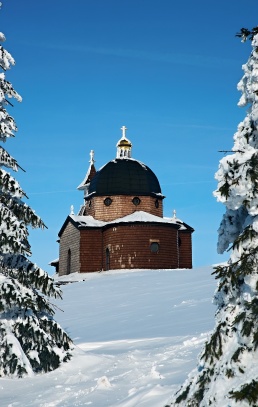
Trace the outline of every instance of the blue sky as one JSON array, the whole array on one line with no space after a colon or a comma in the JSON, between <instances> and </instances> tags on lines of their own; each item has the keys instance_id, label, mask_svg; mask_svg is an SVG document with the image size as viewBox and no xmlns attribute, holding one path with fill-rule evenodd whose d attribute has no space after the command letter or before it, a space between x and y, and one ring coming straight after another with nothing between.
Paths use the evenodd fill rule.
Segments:
<instances>
[{"instance_id":1,"label":"blue sky","mask_svg":"<svg viewBox=\"0 0 258 407\"><path fill-rule=\"evenodd\" d=\"M5 47L16 59L16 66L7 72L7 78L23 98L22 104L16 103L9 111L16 120L19 130L15 139L8 141L5 147L17 160L27 173L20 172L15 176L29 196L29 203L43 219L49 228L45 231L33 230L30 234L34 262L52 273L49 261L58 257L57 235L73 204L77 212L83 201L82 192L76 190L87 170L90 150L95 150L96 167L100 167L116 156L115 145L121 135L120 127L126 124L128 138L133 142L133 157L146 163L158 176L165 199L164 204L164 216L171 216L175 208L178 217L195 228L193 239L194 266L213 264L229 258L216 253L217 232L225 207L214 199L211 192L217 187L213 176L223 155L217 150L230 150L233 144L232 138L238 124L245 116L245 110L236 107L240 94L235 88L242 75L241 65L246 62L251 50L250 43L242 44L235 34L242 27L252 28L258 24L256 17L258 10L257 0L250 0L245 4L239 0L186 0L179 3L172 0L44 0L2 0L1 28L7 39Z\"/></svg>"}]
</instances>

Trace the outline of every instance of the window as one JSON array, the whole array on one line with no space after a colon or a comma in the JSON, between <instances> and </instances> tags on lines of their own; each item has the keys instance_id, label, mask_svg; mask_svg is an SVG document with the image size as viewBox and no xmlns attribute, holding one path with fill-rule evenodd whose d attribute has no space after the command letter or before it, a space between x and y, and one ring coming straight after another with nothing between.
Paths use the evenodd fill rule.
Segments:
<instances>
[{"instance_id":1,"label":"window","mask_svg":"<svg viewBox=\"0 0 258 407\"><path fill-rule=\"evenodd\" d=\"M108 271L110 268L110 253L109 248L106 248L106 270Z\"/></svg>"},{"instance_id":2,"label":"window","mask_svg":"<svg viewBox=\"0 0 258 407\"><path fill-rule=\"evenodd\" d=\"M136 206L138 206L139 205L141 201L140 198L136 197L135 196L132 200L133 204Z\"/></svg>"},{"instance_id":3,"label":"window","mask_svg":"<svg viewBox=\"0 0 258 407\"><path fill-rule=\"evenodd\" d=\"M152 242L150 245L150 249L152 253L157 253L159 250L159 243L155 242Z\"/></svg>"},{"instance_id":4,"label":"window","mask_svg":"<svg viewBox=\"0 0 258 407\"><path fill-rule=\"evenodd\" d=\"M71 250L69 249L67 253L67 274L70 274L71 272Z\"/></svg>"},{"instance_id":5,"label":"window","mask_svg":"<svg viewBox=\"0 0 258 407\"><path fill-rule=\"evenodd\" d=\"M105 198L104 202L105 206L110 206L112 202L112 199L108 197L109 198Z\"/></svg>"},{"instance_id":6,"label":"window","mask_svg":"<svg viewBox=\"0 0 258 407\"><path fill-rule=\"evenodd\" d=\"M159 208L159 200L157 198L155 202L155 207L158 208Z\"/></svg>"}]
</instances>

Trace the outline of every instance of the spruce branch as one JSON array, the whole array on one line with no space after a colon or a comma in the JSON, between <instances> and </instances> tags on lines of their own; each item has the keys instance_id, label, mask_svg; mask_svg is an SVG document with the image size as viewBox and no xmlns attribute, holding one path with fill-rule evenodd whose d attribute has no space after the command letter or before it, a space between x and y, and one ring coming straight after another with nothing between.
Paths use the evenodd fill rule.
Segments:
<instances>
[{"instance_id":1,"label":"spruce branch","mask_svg":"<svg viewBox=\"0 0 258 407\"><path fill-rule=\"evenodd\" d=\"M251 30L245 28L241 28L240 32L236 34L236 37L242 38L242 42L244 42L248 39L252 41L254 36L257 34L258 34L258 26L256 27L255 27Z\"/></svg>"}]
</instances>

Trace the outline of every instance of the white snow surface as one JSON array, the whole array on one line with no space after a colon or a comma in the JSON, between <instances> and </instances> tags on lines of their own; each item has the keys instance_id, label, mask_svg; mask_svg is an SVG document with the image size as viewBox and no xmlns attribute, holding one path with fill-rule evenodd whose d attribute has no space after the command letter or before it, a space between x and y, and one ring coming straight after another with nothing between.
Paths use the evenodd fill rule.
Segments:
<instances>
[{"instance_id":1,"label":"white snow surface","mask_svg":"<svg viewBox=\"0 0 258 407\"><path fill-rule=\"evenodd\" d=\"M75 281L63 286L63 301L56 301L57 309L55 318L70 335L75 343L72 359L53 372L20 379L0 378L0 407L66 407L81 406L104 407L164 407L197 363L197 356L214 324L215 305L211 304L217 281L211 276L212 266L190 270L129 270L82 274L73 274L60 278L63 282Z\"/></svg>"},{"instance_id":2,"label":"white snow surface","mask_svg":"<svg viewBox=\"0 0 258 407\"><path fill-rule=\"evenodd\" d=\"M106 222L99 220L97 220L91 216L70 215L70 218L77 222L82 226L93 227L101 227L110 224L136 222L148 222L167 223L171 223L180 225L180 229L186 229L181 220L175 217L170 218L166 217L162 218L143 211L136 211L131 214L125 216L121 218L118 218L112 221Z\"/></svg>"}]
</instances>

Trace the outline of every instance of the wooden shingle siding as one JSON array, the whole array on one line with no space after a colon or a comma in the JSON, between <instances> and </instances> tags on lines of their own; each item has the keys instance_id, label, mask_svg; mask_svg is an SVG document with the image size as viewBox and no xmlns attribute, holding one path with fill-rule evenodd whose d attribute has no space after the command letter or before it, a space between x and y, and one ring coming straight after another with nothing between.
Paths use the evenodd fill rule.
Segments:
<instances>
[{"instance_id":1,"label":"wooden shingle siding","mask_svg":"<svg viewBox=\"0 0 258 407\"><path fill-rule=\"evenodd\" d=\"M192 238L191 233L190 231L186 231L182 230L184 231L179 231L179 236L181 240L181 244L179 248L179 268L192 268Z\"/></svg>"},{"instance_id":2,"label":"wooden shingle siding","mask_svg":"<svg viewBox=\"0 0 258 407\"><path fill-rule=\"evenodd\" d=\"M93 228L83 228L77 229L73 224L68 223L60 238L60 275L67 274L67 262L68 250L71 250L71 272L93 272L110 269L161 269L192 268L192 252L191 231L187 230L180 231L173 224L133 223L109 225L105 227ZM152 243L158 243L160 249L156 252L152 252L150 247Z\"/></svg>"},{"instance_id":3,"label":"wooden shingle siding","mask_svg":"<svg viewBox=\"0 0 258 407\"><path fill-rule=\"evenodd\" d=\"M110 253L110 269L129 269L136 268L147 269L178 268L177 230L173 228L160 225L134 224L128 225L118 225L114 227L111 227L104 231L103 236L103 258L105 258L105 253L107 247ZM151 242L157 242L159 245L159 251L156 253L152 253L150 249Z\"/></svg>"},{"instance_id":4,"label":"wooden shingle siding","mask_svg":"<svg viewBox=\"0 0 258 407\"><path fill-rule=\"evenodd\" d=\"M153 215L161 217L163 216L163 204L162 199L158 199L159 206L158 209L155 205L157 198L149 196L137 196L141 201L139 205L135 206L132 201L134 196L117 195L119 196L98 196L94 197L89 201L87 201L86 208L84 215L88 215L92 216L96 219L106 221L106 222L129 215L137 211L144 211ZM108 197L112 198L112 202L110 206L106 206L104 203L104 199Z\"/></svg>"},{"instance_id":5,"label":"wooden shingle siding","mask_svg":"<svg viewBox=\"0 0 258 407\"><path fill-rule=\"evenodd\" d=\"M80 231L80 262L81 266L80 268L80 272L87 272L102 271L102 228L97 229L88 229Z\"/></svg>"},{"instance_id":6,"label":"wooden shingle siding","mask_svg":"<svg viewBox=\"0 0 258 407\"><path fill-rule=\"evenodd\" d=\"M72 273L76 272L80 272L80 232L75 226L70 223L68 223L60 238L59 255L59 275L63 275L67 274L68 268L68 251L70 250L71 255L70 266L70 272Z\"/></svg>"}]
</instances>

